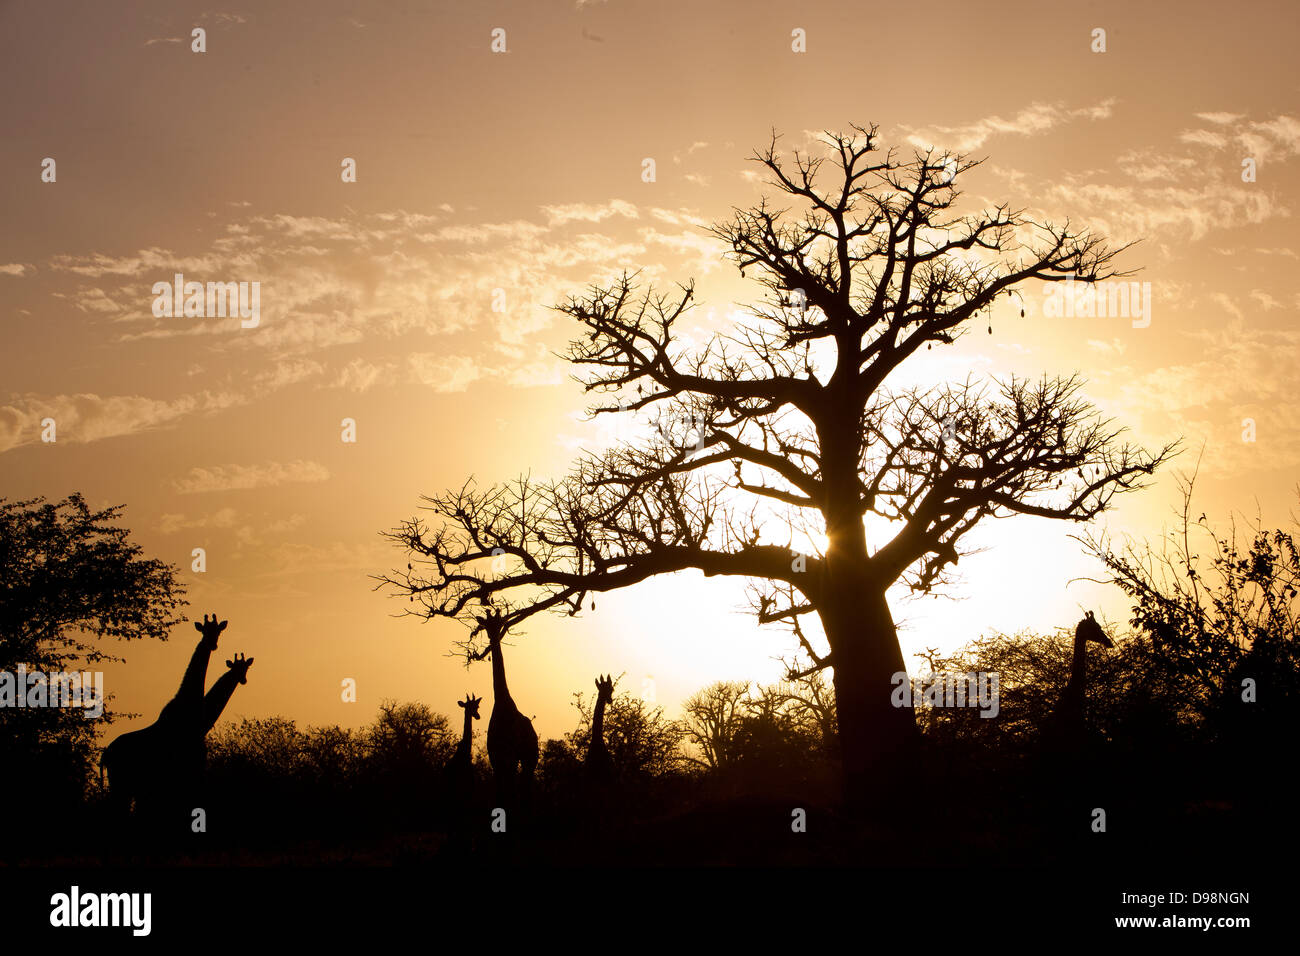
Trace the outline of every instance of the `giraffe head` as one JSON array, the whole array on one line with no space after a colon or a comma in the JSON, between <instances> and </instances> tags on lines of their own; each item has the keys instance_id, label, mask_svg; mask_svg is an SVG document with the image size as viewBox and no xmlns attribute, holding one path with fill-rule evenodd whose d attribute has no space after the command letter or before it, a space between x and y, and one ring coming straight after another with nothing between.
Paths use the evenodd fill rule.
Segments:
<instances>
[{"instance_id":1,"label":"giraffe head","mask_svg":"<svg viewBox=\"0 0 1300 956\"><path fill-rule=\"evenodd\" d=\"M458 705L465 710L467 715L474 719L480 719L479 708L482 698L467 694L465 701L458 701Z\"/></svg>"},{"instance_id":2,"label":"giraffe head","mask_svg":"<svg viewBox=\"0 0 1300 956\"><path fill-rule=\"evenodd\" d=\"M194 622L195 629L201 633L202 637L201 646L210 651L217 649L219 636L227 627L229 621L218 621L217 616L212 613L209 620L209 615L204 615L202 623Z\"/></svg>"},{"instance_id":3,"label":"giraffe head","mask_svg":"<svg viewBox=\"0 0 1300 956\"><path fill-rule=\"evenodd\" d=\"M226 660L227 667L237 676L239 684L247 684L247 672L254 662L254 659L248 658L244 655L240 654L236 654L233 660Z\"/></svg>"},{"instance_id":4,"label":"giraffe head","mask_svg":"<svg viewBox=\"0 0 1300 956\"><path fill-rule=\"evenodd\" d=\"M1075 633L1076 639L1081 639L1098 643L1107 648L1114 648L1114 643L1094 619L1093 612L1089 610L1085 613L1085 617L1077 624Z\"/></svg>"},{"instance_id":5,"label":"giraffe head","mask_svg":"<svg viewBox=\"0 0 1300 956\"><path fill-rule=\"evenodd\" d=\"M597 697L598 702L603 701L607 703L612 700L614 688L614 683L611 676L605 675L596 679L595 684L598 692Z\"/></svg>"},{"instance_id":6,"label":"giraffe head","mask_svg":"<svg viewBox=\"0 0 1300 956\"><path fill-rule=\"evenodd\" d=\"M487 636L490 648L500 643L508 627L504 617L499 611L490 608L485 611L484 615L476 617L475 620L478 626L475 630L482 630Z\"/></svg>"}]
</instances>

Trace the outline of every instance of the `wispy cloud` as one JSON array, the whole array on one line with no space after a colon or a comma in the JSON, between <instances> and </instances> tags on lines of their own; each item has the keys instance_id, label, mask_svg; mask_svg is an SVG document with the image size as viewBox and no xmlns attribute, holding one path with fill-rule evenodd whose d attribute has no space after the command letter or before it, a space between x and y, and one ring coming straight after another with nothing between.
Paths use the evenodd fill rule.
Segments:
<instances>
[{"instance_id":1,"label":"wispy cloud","mask_svg":"<svg viewBox=\"0 0 1300 956\"><path fill-rule=\"evenodd\" d=\"M62 394L47 397L31 394L11 398L10 403L0 407L0 452L40 441L46 419L54 419L56 442L88 442L121 436L172 425L193 414L227 409L244 403L247 399L231 393L205 392L169 400L162 400L140 396L102 396L90 393Z\"/></svg>"},{"instance_id":2,"label":"wispy cloud","mask_svg":"<svg viewBox=\"0 0 1300 956\"><path fill-rule=\"evenodd\" d=\"M308 483L326 481L331 477L329 471L319 463L301 460L296 460L288 463L273 462L259 465L247 465L231 464L207 468L195 467L183 478L174 482L176 491L181 494L190 494L219 491L242 490L296 483Z\"/></svg>"},{"instance_id":3,"label":"wispy cloud","mask_svg":"<svg viewBox=\"0 0 1300 956\"><path fill-rule=\"evenodd\" d=\"M168 535L184 530L212 528L229 528L234 526L237 515L235 509L227 507L208 515L191 518L179 513L167 513L162 515L160 519L160 529L161 533Z\"/></svg>"},{"instance_id":4,"label":"wispy cloud","mask_svg":"<svg viewBox=\"0 0 1300 956\"><path fill-rule=\"evenodd\" d=\"M1081 119L1095 121L1110 118L1115 100L1111 98L1091 106L1068 109L1064 104L1033 102L1009 119L994 115L962 126L902 127L909 143L922 148L933 146L963 151L979 149L994 135L1014 135L1027 136L1039 134L1066 123Z\"/></svg>"}]
</instances>

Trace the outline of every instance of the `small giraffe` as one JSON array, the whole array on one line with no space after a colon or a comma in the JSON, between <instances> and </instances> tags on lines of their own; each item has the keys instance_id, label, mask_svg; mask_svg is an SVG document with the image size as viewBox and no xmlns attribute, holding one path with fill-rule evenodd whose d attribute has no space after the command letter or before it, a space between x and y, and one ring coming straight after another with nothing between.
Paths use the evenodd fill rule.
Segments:
<instances>
[{"instance_id":1,"label":"small giraffe","mask_svg":"<svg viewBox=\"0 0 1300 956\"><path fill-rule=\"evenodd\" d=\"M228 671L219 677L204 697L204 730L205 734L214 727L238 685L247 684L247 672L255 660L237 653L233 660L226 660Z\"/></svg>"},{"instance_id":2,"label":"small giraffe","mask_svg":"<svg viewBox=\"0 0 1300 956\"><path fill-rule=\"evenodd\" d=\"M201 780L206 754L204 742L206 731L203 690L208 663L228 622L218 621L215 614L193 624L202 636L192 655L176 694L163 708L155 722L147 727L118 736L105 749L101 757L101 772L106 774L112 801L125 811L134 800L138 804L169 796L188 796Z\"/></svg>"},{"instance_id":3,"label":"small giraffe","mask_svg":"<svg viewBox=\"0 0 1300 956\"><path fill-rule=\"evenodd\" d=\"M1094 618L1092 611L1087 611L1076 627L1073 648L1073 657L1069 680L1053 714L1054 728L1060 743L1074 746L1082 743L1086 734L1085 713L1086 662L1087 652L1086 646L1090 641L1112 649L1114 644Z\"/></svg>"},{"instance_id":4,"label":"small giraffe","mask_svg":"<svg viewBox=\"0 0 1300 956\"><path fill-rule=\"evenodd\" d=\"M504 799L514 797L517 776L521 774L526 788L530 787L539 756L538 738L530 720L519 711L509 692L500 643L508 627L499 613L490 612L477 620L488 636L492 667L494 701L487 732L487 749L500 797Z\"/></svg>"},{"instance_id":5,"label":"small giraffe","mask_svg":"<svg viewBox=\"0 0 1300 956\"><path fill-rule=\"evenodd\" d=\"M604 739L604 720L606 708L613 698L614 684L611 676L605 675L596 679L597 695L592 718L591 735L585 761L585 767L588 775L597 780L606 781L614 776L614 764Z\"/></svg>"},{"instance_id":6,"label":"small giraffe","mask_svg":"<svg viewBox=\"0 0 1300 956\"><path fill-rule=\"evenodd\" d=\"M457 703L464 711L464 717L462 737L453 756L445 767L449 785L455 795L463 799L473 788L473 760L472 755L473 721L480 719L479 708L482 699L467 693L466 699Z\"/></svg>"}]
</instances>

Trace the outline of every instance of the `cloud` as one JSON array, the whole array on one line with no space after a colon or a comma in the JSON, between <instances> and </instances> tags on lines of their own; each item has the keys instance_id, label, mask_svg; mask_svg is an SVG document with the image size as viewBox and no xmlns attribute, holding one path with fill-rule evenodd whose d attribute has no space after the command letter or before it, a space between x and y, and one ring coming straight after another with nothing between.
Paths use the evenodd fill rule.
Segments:
<instances>
[{"instance_id":1,"label":"cloud","mask_svg":"<svg viewBox=\"0 0 1300 956\"><path fill-rule=\"evenodd\" d=\"M575 221L590 222L598 222L616 215L634 219L638 218L638 211L634 205L622 200L613 200L604 204L589 204L581 203L553 206L542 206L542 212L548 216L548 224L553 227Z\"/></svg>"},{"instance_id":2,"label":"cloud","mask_svg":"<svg viewBox=\"0 0 1300 956\"><path fill-rule=\"evenodd\" d=\"M1211 300L1215 303L1225 312L1239 320L1244 319L1244 314L1238 305L1227 295L1223 293L1216 292L1210 296Z\"/></svg>"},{"instance_id":3,"label":"cloud","mask_svg":"<svg viewBox=\"0 0 1300 956\"><path fill-rule=\"evenodd\" d=\"M1221 149L1227 144L1228 138L1225 134L1206 130L1185 130L1180 135L1180 140L1187 143L1206 146L1216 149Z\"/></svg>"},{"instance_id":4,"label":"cloud","mask_svg":"<svg viewBox=\"0 0 1300 956\"><path fill-rule=\"evenodd\" d=\"M1290 116L1280 115L1266 121L1244 121L1240 114L1196 114L1201 118L1217 117L1212 121L1225 128L1217 131L1205 130L1186 130L1179 136L1183 142L1221 149L1234 142L1250 157L1262 162L1266 160L1284 160L1300 154L1300 120Z\"/></svg>"},{"instance_id":5,"label":"cloud","mask_svg":"<svg viewBox=\"0 0 1300 956\"><path fill-rule=\"evenodd\" d=\"M1214 232L1288 217L1290 213L1273 195L1248 184L1222 177L1203 169L1196 181L1173 185L1096 183L1068 173L1059 174L1054 183L1041 185L1040 205L1050 209L1071 209L1078 218L1087 218L1093 227L1117 240L1148 236L1160 232L1196 240Z\"/></svg>"},{"instance_id":6,"label":"cloud","mask_svg":"<svg viewBox=\"0 0 1300 956\"><path fill-rule=\"evenodd\" d=\"M1204 112L1195 114L1197 118L1218 125L1224 125L1234 122L1243 118L1243 114L1230 113L1226 112Z\"/></svg>"},{"instance_id":7,"label":"cloud","mask_svg":"<svg viewBox=\"0 0 1300 956\"><path fill-rule=\"evenodd\" d=\"M921 148L939 145L959 151L967 151L980 148L993 136L1009 134L1027 136L1043 133L1057 126L1079 119L1095 121L1110 118L1115 100L1110 98L1092 106L1070 109L1059 103L1033 102L1010 119L992 116L962 126L902 127L910 143Z\"/></svg>"},{"instance_id":8,"label":"cloud","mask_svg":"<svg viewBox=\"0 0 1300 956\"><path fill-rule=\"evenodd\" d=\"M331 477L329 472L322 464L301 460L296 460L286 464L273 462L262 465L244 465L232 464L207 468L195 467L183 478L173 483L178 494L188 494L218 491L242 490L296 483L311 483L325 481Z\"/></svg>"},{"instance_id":9,"label":"cloud","mask_svg":"<svg viewBox=\"0 0 1300 956\"><path fill-rule=\"evenodd\" d=\"M1115 338L1106 341L1095 339L1088 339L1086 345L1094 351L1110 355L1121 355L1126 351L1126 347L1122 341Z\"/></svg>"},{"instance_id":10,"label":"cloud","mask_svg":"<svg viewBox=\"0 0 1300 956\"><path fill-rule=\"evenodd\" d=\"M381 381L392 383L392 373L394 366L390 364L385 365L377 364L361 359L354 359L343 368L334 379L333 386L360 393L365 392Z\"/></svg>"},{"instance_id":11,"label":"cloud","mask_svg":"<svg viewBox=\"0 0 1300 956\"><path fill-rule=\"evenodd\" d=\"M464 356L450 356L433 353L419 353L408 356L408 366L416 383L431 388L436 392L445 393L465 391L468 386L482 377L484 373L472 358Z\"/></svg>"},{"instance_id":12,"label":"cloud","mask_svg":"<svg viewBox=\"0 0 1300 956\"><path fill-rule=\"evenodd\" d=\"M1259 303L1260 307L1265 311L1271 311L1275 309L1283 308L1284 304L1263 290L1255 289L1249 293L1250 298Z\"/></svg>"},{"instance_id":13,"label":"cloud","mask_svg":"<svg viewBox=\"0 0 1300 956\"><path fill-rule=\"evenodd\" d=\"M159 247L152 247L127 256L111 256L99 253L80 256L66 255L55 256L51 261L52 268L92 278L101 278L107 276L141 276L155 273L159 279L169 279L174 272L197 272L214 269L220 261L211 257L181 257Z\"/></svg>"},{"instance_id":14,"label":"cloud","mask_svg":"<svg viewBox=\"0 0 1300 956\"><path fill-rule=\"evenodd\" d=\"M361 393L375 388L413 385L448 393L462 391L481 380L525 387L555 382L558 376L538 358L559 346L554 305L590 283L607 281L632 264L644 264L645 279L707 273L721 265L719 244L701 232L699 215L692 209L644 207L613 197L603 202L543 205L533 219L455 222L456 209L443 203L429 211L400 209L329 216L250 212L228 204L206 238L180 249L152 246L128 252L84 251L62 253L42 263L61 303L87 314L86 334L100 330L100 345L174 341L179 370L193 365L194 338L203 338L207 369L230 368L239 403L261 400L274 391L307 383ZM261 318L256 329L242 329L238 318L159 318L152 315L152 283L170 280L179 271L190 281L259 281ZM115 404L114 425L98 427L93 437L128 434L213 408L207 400L135 398L130 410ZM0 415L0 449L39 439L39 422L51 400L29 397ZM65 420L59 413L59 438L64 439Z\"/></svg>"},{"instance_id":15,"label":"cloud","mask_svg":"<svg viewBox=\"0 0 1300 956\"><path fill-rule=\"evenodd\" d=\"M125 307L116 302L103 290L97 287L92 287L72 294L52 293L54 297L68 300L74 307L82 311L109 314L116 314L125 311Z\"/></svg>"},{"instance_id":16,"label":"cloud","mask_svg":"<svg viewBox=\"0 0 1300 956\"><path fill-rule=\"evenodd\" d=\"M237 514L234 508L225 507L209 515L190 519L183 514L164 513L160 519L160 532L166 536L182 530L205 528L228 528L234 525Z\"/></svg>"},{"instance_id":17,"label":"cloud","mask_svg":"<svg viewBox=\"0 0 1300 956\"><path fill-rule=\"evenodd\" d=\"M1205 457L1201 469L1220 478L1254 468L1291 469L1300 457L1300 433L1294 427L1300 407L1294 388L1294 369L1300 366L1300 331L1285 329L1267 330L1241 320L1219 321L1214 328L1188 334L1202 358L1179 364L1170 364L1142 373L1129 368L1112 369L1112 377L1119 382L1126 417L1133 421L1146 420L1145 429L1184 436L1192 444L1205 439L1213 451ZM1242 444L1242 420L1247 417L1256 421L1259 435L1255 444Z\"/></svg>"},{"instance_id":18,"label":"cloud","mask_svg":"<svg viewBox=\"0 0 1300 956\"><path fill-rule=\"evenodd\" d=\"M88 442L127 435L175 424L181 419L194 414L221 410L245 403L246 399L230 393L205 392L169 400L162 400L138 396L101 396L91 393L65 394L43 397L30 393L11 399L11 404L0 406L0 453L41 440L44 419L54 419L57 442Z\"/></svg>"},{"instance_id":19,"label":"cloud","mask_svg":"<svg viewBox=\"0 0 1300 956\"><path fill-rule=\"evenodd\" d=\"M18 263L0 265L0 275L23 276L27 270L33 268L29 265Z\"/></svg>"}]
</instances>

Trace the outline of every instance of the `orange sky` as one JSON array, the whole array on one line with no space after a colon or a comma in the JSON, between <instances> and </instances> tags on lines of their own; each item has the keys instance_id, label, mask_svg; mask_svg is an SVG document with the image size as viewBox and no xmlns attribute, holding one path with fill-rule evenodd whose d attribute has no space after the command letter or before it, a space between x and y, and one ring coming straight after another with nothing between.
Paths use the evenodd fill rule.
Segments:
<instances>
[{"instance_id":1,"label":"orange sky","mask_svg":"<svg viewBox=\"0 0 1300 956\"><path fill-rule=\"evenodd\" d=\"M1181 434L1190 449L1175 467L1191 468L1203 443L1200 507L1216 515L1256 510L1278 523L1294 503L1300 345L1293 222L1300 130L1294 62L1297 10L1291 3L1047 6L1040 3L932 3L911 14L858 3L546 2L503 4L113 4L0 6L0 61L6 63L0 151L0 317L0 496L84 494L94 505L127 504L126 523L149 553L182 566L195 617L213 608L232 621L220 649L258 658L227 713L357 725L372 720L380 698L419 699L448 714L463 691L488 691L489 672L447 658L457 625L390 618L402 604L371 591L368 576L405 560L377 537L447 485L562 474L577 448L602 437L579 420L584 398L555 357L569 331L548 305L626 267L661 282L698 279L698 332L726 326L728 312L756 296L699 228L759 196L747 155L776 127L790 145L808 146L817 130L876 122L887 145L935 144L989 157L964 187L971 206L1002 201L1097 228L1118 242L1143 239L1123 260L1152 284L1153 320L1046 318L1035 288L1025 320L1006 306L984 333L933 353L895 384L994 374L1084 373L1088 396L1150 448ZM548 737L572 727L571 694L609 671L668 707L715 678L773 679L788 642L744 614L741 584L685 577L602 598L582 619L534 619L506 653L514 696ZM954 598L896 604L906 650L954 646L990 630L1066 626L1087 606L1122 618L1116 594L1069 579L1090 570L1063 524L1018 518L975 531ZM261 282L261 324L244 330L237 319L155 318L151 286L179 271L196 280ZM155 715L177 684L195 636L187 624L171 643L129 648L129 665L107 672L119 708ZM1150 535L1167 519L1176 488L1169 472L1106 518L1111 529ZM340 701L342 678L357 679L359 703ZM358 421L357 444L339 441L343 417ZM207 29L207 53L190 52L192 27ZM340 182L342 158L357 159L358 182ZM208 552L207 573L189 572L193 547ZM39 441L44 417L57 420L58 442ZM506 29L508 53L490 52L494 27ZM40 181L43 158L57 160L57 182ZM1095 27L1106 29L1106 53L1090 52ZM806 30L807 53L791 52L793 29ZM1256 159L1257 182L1241 181L1244 157ZM1246 417L1257 421L1257 441L1240 440ZM655 183L640 180L645 157L657 163ZM504 290L506 311L491 311L493 289Z\"/></svg>"}]
</instances>

